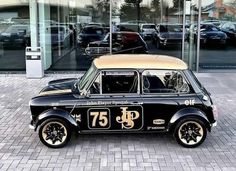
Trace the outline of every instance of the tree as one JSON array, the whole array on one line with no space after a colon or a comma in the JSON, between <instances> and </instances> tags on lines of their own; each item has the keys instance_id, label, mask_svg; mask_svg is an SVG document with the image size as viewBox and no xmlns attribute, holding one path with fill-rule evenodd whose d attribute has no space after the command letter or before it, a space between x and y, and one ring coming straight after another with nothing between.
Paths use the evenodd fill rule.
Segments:
<instances>
[{"instance_id":1,"label":"tree","mask_svg":"<svg viewBox=\"0 0 236 171\"><path fill-rule=\"evenodd\" d=\"M124 23L124 21L137 20L137 9L134 5L125 3L125 4L122 5L120 9L120 18ZM151 11L150 11L151 9L147 7L140 7L140 12L141 10L142 14L140 17L140 20L148 22L152 22L152 19L150 15L151 15Z\"/></svg>"},{"instance_id":2,"label":"tree","mask_svg":"<svg viewBox=\"0 0 236 171\"><path fill-rule=\"evenodd\" d=\"M152 8L156 10L154 11L159 11L160 9L160 0L152 0L151 5Z\"/></svg>"},{"instance_id":3,"label":"tree","mask_svg":"<svg viewBox=\"0 0 236 171\"><path fill-rule=\"evenodd\" d=\"M129 4L133 4L137 9L137 21L140 21L140 2L141 4L142 0L125 0L125 2Z\"/></svg>"},{"instance_id":4,"label":"tree","mask_svg":"<svg viewBox=\"0 0 236 171\"><path fill-rule=\"evenodd\" d=\"M99 23L100 21L105 23L109 23L109 14L110 8L109 1L107 0L98 0L96 4L97 13L96 16L99 21L100 19Z\"/></svg>"},{"instance_id":5,"label":"tree","mask_svg":"<svg viewBox=\"0 0 236 171\"><path fill-rule=\"evenodd\" d=\"M183 9L184 1L185 0L173 0L173 8L176 9Z\"/></svg>"}]
</instances>

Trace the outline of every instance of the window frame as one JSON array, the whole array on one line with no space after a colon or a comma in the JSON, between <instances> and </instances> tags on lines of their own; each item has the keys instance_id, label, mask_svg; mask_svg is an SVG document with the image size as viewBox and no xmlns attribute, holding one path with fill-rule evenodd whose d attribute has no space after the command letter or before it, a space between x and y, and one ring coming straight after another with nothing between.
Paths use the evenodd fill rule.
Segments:
<instances>
[{"instance_id":1,"label":"window frame","mask_svg":"<svg viewBox=\"0 0 236 171\"><path fill-rule=\"evenodd\" d=\"M148 96L149 94L149 96L152 95L167 96L171 96L175 95L173 96L184 95L190 95L195 93L191 90L193 89L190 82L184 73L185 72L180 71L182 70L168 69L144 69L141 73L141 94L144 95ZM142 90L144 90L143 87L143 73L146 71L154 71L152 70L159 71L175 71L180 73L181 75L185 80L189 87L189 91L188 92L184 92L170 93L146 93Z\"/></svg>"}]
</instances>

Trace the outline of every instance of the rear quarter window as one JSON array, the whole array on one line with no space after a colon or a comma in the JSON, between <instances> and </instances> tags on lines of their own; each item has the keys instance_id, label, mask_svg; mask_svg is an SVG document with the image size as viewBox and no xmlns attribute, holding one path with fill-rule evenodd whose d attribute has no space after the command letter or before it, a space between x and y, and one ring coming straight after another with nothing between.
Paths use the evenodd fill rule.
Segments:
<instances>
[{"instance_id":1,"label":"rear quarter window","mask_svg":"<svg viewBox=\"0 0 236 171\"><path fill-rule=\"evenodd\" d=\"M189 93L190 91L190 87L182 73L178 71L172 70L145 70L142 74L142 89L144 94L154 94L158 93L163 94L168 94L185 93Z\"/></svg>"}]
</instances>

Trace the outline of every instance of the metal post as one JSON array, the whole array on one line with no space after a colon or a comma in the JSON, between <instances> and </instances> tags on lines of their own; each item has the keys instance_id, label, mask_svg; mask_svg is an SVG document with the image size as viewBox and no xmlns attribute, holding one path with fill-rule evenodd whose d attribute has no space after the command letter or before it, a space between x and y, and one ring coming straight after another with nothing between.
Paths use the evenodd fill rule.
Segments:
<instances>
[{"instance_id":1,"label":"metal post","mask_svg":"<svg viewBox=\"0 0 236 171\"><path fill-rule=\"evenodd\" d=\"M202 0L199 0L198 3L198 9L199 7L198 12L198 19L197 34L197 54L196 59L197 57L196 62L196 72L199 72L199 63L200 49L200 34L201 20L201 12Z\"/></svg>"},{"instance_id":2,"label":"metal post","mask_svg":"<svg viewBox=\"0 0 236 171\"><path fill-rule=\"evenodd\" d=\"M30 2L29 0L30 10L30 32L31 36L30 34L31 47L34 48L38 47L38 27L37 23L38 19L38 9L37 0L31 0Z\"/></svg>"},{"instance_id":3,"label":"metal post","mask_svg":"<svg viewBox=\"0 0 236 171\"><path fill-rule=\"evenodd\" d=\"M110 0L110 24L109 22L110 28L110 41L109 39L110 43L110 54L112 54L112 33L113 29L112 20L112 6L113 0Z\"/></svg>"},{"instance_id":4,"label":"metal post","mask_svg":"<svg viewBox=\"0 0 236 171\"><path fill-rule=\"evenodd\" d=\"M160 1L160 5L161 9L160 7L161 18L160 22L162 23L163 21L163 0Z\"/></svg>"},{"instance_id":5,"label":"metal post","mask_svg":"<svg viewBox=\"0 0 236 171\"><path fill-rule=\"evenodd\" d=\"M182 35L182 60L184 60L185 48L185 33L186 19L186 0L184 0L183 9L183 20Z\"/></svg>"},{"instance_id":6,"label":"metal post","mask_svg":"<svg viewBox=\"0 0 236 171\"><path fill-rule=\"evenodd\" d=\"M30 35L31 47L26 47L25 51L26 69L26 77L29 78L41 78L44 76L43 61L42 48L38 46L38 4L37 0L31 0L30 2L29 0L30 19Z\"/></svg>"}]
</instances>

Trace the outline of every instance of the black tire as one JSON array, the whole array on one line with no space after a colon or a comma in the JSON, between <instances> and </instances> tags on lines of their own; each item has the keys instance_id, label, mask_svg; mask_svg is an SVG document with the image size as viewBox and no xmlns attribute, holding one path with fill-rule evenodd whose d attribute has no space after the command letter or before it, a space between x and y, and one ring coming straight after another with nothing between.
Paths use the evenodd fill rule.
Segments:
<instances>
[{"instance_id":1,"label":"black tire","mask_svg":"<svg viewBox=\"0 0 236 171\"><path fill-rule=\"evenodd\" d=\"M202 144L206 138L207 132L206 126L203 121L197 118L191 117L189 117L179 121L176 126L174 132L174 136L177 142L181 145L188 148L193 148L198 146ZM181 137L182 135L182 139Z\"/></svg>"},{"instance_id":2,"label":"black tire","mask_svg":"<svg viewBox=\"0 0 236 171\"><path fill-rule=\"evenodd\" d=\"M64 120L57 118L51 118L46 120L40 125L40 126L38 134L39 134L39 137L42 143L47 146L53 148L59 148L63 147L67 144L71 137L71 133L69 125Z\"/></svg>"}]
</instances>

